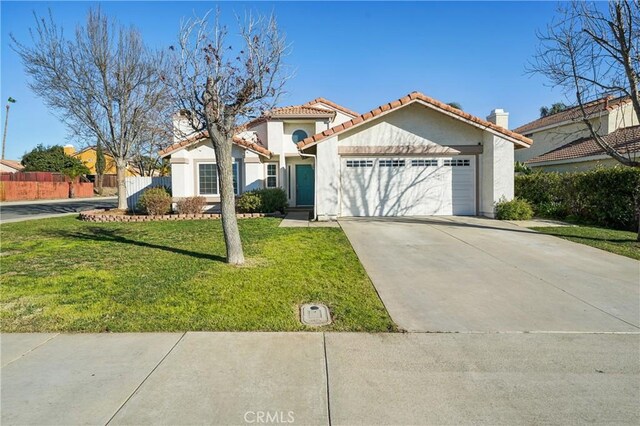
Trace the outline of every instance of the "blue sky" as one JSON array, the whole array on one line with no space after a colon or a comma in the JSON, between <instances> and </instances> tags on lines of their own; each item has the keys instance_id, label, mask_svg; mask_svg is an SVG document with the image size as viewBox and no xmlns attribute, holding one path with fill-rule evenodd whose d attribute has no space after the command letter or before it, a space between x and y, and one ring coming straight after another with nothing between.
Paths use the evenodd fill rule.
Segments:
<instances>
[{"instance_id":1,"label":"blue sky","mask_svg":"<svg viewBox=\"0 0 640 426\"><path fill-rule=\"evenodd\" d=\"M234 22L234 12L249 10L264 13L274 12L293 49L286 62L296 68L296 76L288 83L282 105L301 103L322 96L361 113L417 90L445 102L458 101L468 113L484 117L494 108L503 108L509 112L511 129L538 117L539 107L564 99L560 92L546 87L543 77L526 75L524 68L536 49L535 30L542 29L553 17L556 4L552 2L352 2L348 3L326 2L263 2L255 3L219 2L224 19ZM30 90L19 59L9 46L10 32L22 41L29 41L28 29L33 26L33 11L43 16L50 7L55 19L69 32L85 19L87 10L98 2L1 2L1 77L0 98L4 104L9 95L19 101L11 107L5 158L17 159L40 142L47 145L72 143L64 126ZM212 2L101 2L103 10L125 23L137 26L148 44L161 49L174 44L181 18L204 13L217 5ZM2 108L2 126L6 109Z\"/></svg>"}]
</instances>

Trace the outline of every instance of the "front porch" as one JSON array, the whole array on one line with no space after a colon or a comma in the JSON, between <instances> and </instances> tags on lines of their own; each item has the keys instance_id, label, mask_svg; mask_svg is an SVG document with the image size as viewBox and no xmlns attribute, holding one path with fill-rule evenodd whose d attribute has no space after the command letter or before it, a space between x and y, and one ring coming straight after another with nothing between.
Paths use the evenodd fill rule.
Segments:
<instances>
[{"instance_id":1,"label":"front porch","mask_svg":"<svg viewBox=\"0 0 640 426\"><path fill-rule=\"evenodd\" d=\"M285 166L282 170L282 175L283 188L287 192L288 202L290 207L300 207L308 210L312 210L315 203L315 166L313 158L302 158L298 156L285 158Z\"/></svg>"}]
</instances>

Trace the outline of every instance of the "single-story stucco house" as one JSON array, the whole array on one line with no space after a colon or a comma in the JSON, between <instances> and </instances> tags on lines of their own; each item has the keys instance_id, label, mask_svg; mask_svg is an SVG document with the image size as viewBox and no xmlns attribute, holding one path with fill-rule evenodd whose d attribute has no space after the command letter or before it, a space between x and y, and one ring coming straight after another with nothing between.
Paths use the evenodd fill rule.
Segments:
<instances>
[{"instance_id":1,"label":"single-story stucco house","mask_svg":"<svg viewBox=\"0 0 640 426\"><path fill-rule=\"evenodd\" d=\"M275 108L243 126L234 139L233 159L237 194L259 188L284 188L291 206L313 208L315 217L321 220L352 216L482 215L493 217L495 203L502 199L512 199L514 189L514 149L530 147L531 140L508 129L508 113L497 108L484 120L414 91L406 96L361 115L321 97L302 105ZM177 198L201 195L212 203L219 201L216 161L212 145L205 132L181 139L160 153L164 157L170 157L173 197Z\"/></svg>"}]
</instances>

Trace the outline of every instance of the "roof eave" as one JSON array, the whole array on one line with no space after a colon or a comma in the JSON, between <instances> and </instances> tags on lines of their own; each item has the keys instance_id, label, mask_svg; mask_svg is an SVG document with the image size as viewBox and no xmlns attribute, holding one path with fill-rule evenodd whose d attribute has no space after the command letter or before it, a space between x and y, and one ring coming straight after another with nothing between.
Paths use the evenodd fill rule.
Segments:
<instances>
[{"instance_id":1,"label":"roof eave","mask_svg":"<svg viewBox=\"0 0 640 426\"><path fill-rule=\"evenodd\" d=\"M448 111L430 103L426 102L418 98L403 103L395 107L382 110L379 114L374 115L369 112L355 118L362 118L359 122L350 125L341 129L333 130L342 126L342 124L312 136L325 135L321 139L308 143L300 142L296 145L301 152L331 137L339 135L347 131L355 128L373 119L377 119L383 117L392 112L394 112L410 104L417 103L442 113L450 117L464 122L475 127L489 132L522 147L527 148L534 142L528 138L530 144L495 130L488 126L482 125L452 112ZM383 108L388 106L391 103L383 105ZM327 134L328 130L332 132Z\"/></svg>"},{"instance_id":2,"label":"roof eave","mask_svg":"<svg viewBox=\"0 0 640 426\"><path fill-rule=\"evenodd\" d=\"M550 160L538 161L530 162L530 160L525 162L528 166L533 167L552 165L568 164L580 162L591 161L603 160L613 158L606 154L597 154L595 155L590 155L579 157L570 158L564 159Z\"/></svg>"}]
</instances>

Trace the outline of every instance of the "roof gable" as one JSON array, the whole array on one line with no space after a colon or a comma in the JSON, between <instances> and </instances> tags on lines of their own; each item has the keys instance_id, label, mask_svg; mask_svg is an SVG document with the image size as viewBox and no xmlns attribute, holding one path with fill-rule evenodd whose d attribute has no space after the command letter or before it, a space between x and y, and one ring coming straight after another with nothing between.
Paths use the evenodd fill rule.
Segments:
<instances>
[{"instance_id":1,"label":"roof gable","mask_svg":"<svg viewBox=\"0 0 640 426\"><path fill-rule=\"evenodd\" d=\"M330 136L334 136L355 128L375 118L378 118L411 104L419 103L449 116L479 128L490 132L521 146L527 147L532 144L532 140L519 134L450 106L427 96L419 92L411 92L413 93L399 99L383 105L377 108L348 121L305 139L297 144L299 150L303 150L315 145Z\"/></svg>"},{"instance_id":2,"label":"roof gable","mask_svg":"<svg viewBox=\"0 0 640 426\"><path fill-rule=\"evenodd\" d=\"M341 112L352 117L356 117L360 114L352 110L346 108L342 106L323 97L320 97L315 99L304 104L304 106L311 106L319 104L323 104L328 107Z\"/></svg>"},{"instance_id":3,"label":"roof gable","mask_svg":"<svg viewBox=\"0 0 640 426\"><path fill-rule=\"evenodd\" d=\"M206 130L188 137L183 140L172 145L164 149L159 152L160 157L166 157L179 150L196 144L206 139L209 139L209 135ZM234 144L264 157L270 158L272 154L268 149L266 149L256 137L256 141L252 141L238 135L234 135L232 140Z\"/></svg>"}]
</instances>

